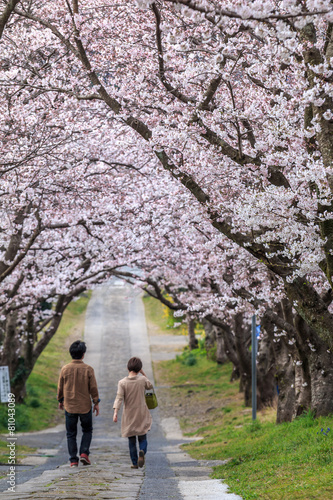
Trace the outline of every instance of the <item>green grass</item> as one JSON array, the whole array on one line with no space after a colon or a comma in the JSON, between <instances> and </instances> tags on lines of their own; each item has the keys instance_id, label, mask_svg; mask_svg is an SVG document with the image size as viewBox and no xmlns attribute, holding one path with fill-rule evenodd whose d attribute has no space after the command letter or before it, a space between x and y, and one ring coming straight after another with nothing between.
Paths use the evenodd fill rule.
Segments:
<instances>
[{"instance_id":1,"label":"green grass","mask_svg":"<svg viewBox=\"0 0 333 500\"><path fill-rule=\"evenodd\" d=\"M159 301L147 295L143 299L144 304L147 323L154 324L159 328L153 333L162 334L167 334L186 335L187 333L186 325L184 324L174 327L175 321L181 322L181 319L177 319L173 318L173 314L171 310L165 306Z\"/></svg>"},{"instance_id":2,"label":"green grass","mask_svg":"<svg viewBox=\"0 0 333 500\"><path fill-rule=\"evenodd\" d=\"M148 295L143 298L147 323L158 327L154 330L154 334L164 334L187 335L187 324L180 324L183 318L175 318L173 315L173 311L159 301ZM203 329L202 324L198 323L195 330L196 334L203 334Z\"/></svg>"},{"instance_id":3,"label":"green grass","mask_svg":"<svg viewBox=\"0 0 333 500\"><path fill-rule=\"evenodd\" d=\"M333 416L316 419L309 413L297 419L291 423L275 424L275 409L258 412L258 418L254 423L251 418L251 409L243 407L243 399L238 390L238 382L230 383L231 365L218 366L206 358L204 352L197 350L190 354L197 359L194 364L186 364L189 354L185 353L176 360L159 363L157 371L158 377L163 377L164 383L169 383L175 400L184 401L191 387L190 395L194 400L192 413L181 420L183 431L202 436L201 440L183 446L192 457L199 459L228 460L226 464L214 468L214 478L222 479L230 486L230 491L239 495L245 500L261 499L266 500L329 500L333 499ZM212 399L217 407L208 413L201 411L201 416L196 414L196 407L203 409L211 404ZM332 429L326 436L321 430Z\"/></svg>"},{"instance_id":4,"label":"green grass","mask_svg":"<svg viewBox=\"0 0 333 500\"><path fill-rule=\"evenodd\" d=\"M330 432L326 437L319 431L323 426L326 430L332 423L332 419L327 417L316 420L310 415L305 417L298 418L294 422L277 425L272 422L244 422L243 427L239 427L230 417L223 419L220 426L213 426L209 429L200 429L200 433L205 435L205 439L190 445L186 449L196 458L229 460L227 464L216 468L214 474L214 478L224 479L234 493L238 493L244 500L261 499L323 499L327 500L333 498L333 486L331 480L333 471L332 454L333 436Z\"/></svg>"},{"instance_id":5,"label":"green grass","mask_svg":"<svg viewBox=\"0 0 333 500\"><path fill-rule=\"evenodd\" d=\"M195 349L189 352L186 347L182 354L177 356L175 360L159 362L159 367L168 371L168 380L174 385L179 385L186 384L186 386L193 385L200 391L206 391L207 387L219 394L228 395L238 395L238 382L231 384L230 381L232 370L231 364L219 365L206 358L206 351L202 349ZM188 361L195 359L194 363Z\"/></svg>"},{"instance_id":6,"label":"green grass","mask_svg":"<svg viewBox=\"0 0 333 500\"><path fill-rule=\"evenodd\" d=\"M89 299L89 295L85 295L78 300L70 304L63 316L61 323L57 332L39 358L27 382L27 395L23 404L16 404L16 432L40 430L51 426L59 422L60 413L57 407L57 401L56 397L57 389L57 383L60 370L63 365L71 360L68 350L71 340L75 340L83 337L85 312ZM7 406L3 404L0 408L0 432L5 433L7 429Z\"/></svg>"},{"instance_id":7,"label":"green grass","mask_svg":"<svg viewBox=\"0 0 333 500\"><path fill-rule=\"evenodd\" d=\"M0 440L0 464L3 464L8 465L8 461L9 455L7 446L8 442ZM34 451L34 449L27 446L17 445L16 448L16 462L19 462L21 458L23 458L28 453ZM0 480L3 477L5 476L0 476ZM6 469L6 475L8 471Z\"/></svg>"}]
</instances>

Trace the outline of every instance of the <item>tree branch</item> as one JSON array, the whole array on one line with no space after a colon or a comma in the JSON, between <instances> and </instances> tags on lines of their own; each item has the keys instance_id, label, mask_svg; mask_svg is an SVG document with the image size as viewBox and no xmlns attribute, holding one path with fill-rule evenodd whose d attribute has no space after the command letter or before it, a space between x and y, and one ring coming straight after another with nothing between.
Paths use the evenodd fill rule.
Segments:
<instances>
[{"instance_id":1,"label":"tree branch","mask_svg":"<svg viewBox=\"0 0 333 500\"><path fill-rule=\"evenodd\" d=\"M254 15L246 16L246 17L234 11L231 11L220 8L219 7L213 8L206 7L195 2L191 0L164 0L165 2L174 4L183 5L195 11L200 12L206 15L209 20L214 20L218 16L226 17L235 19L246 20L252 20L260 22L265 22L268 20L284 20L293 19L301 17L305 17L317 15L323 15L332 12L329 10L324 10L312 11L301 12L293 14L278 14L272 13L263 17L259 12L257 17Z\"/></svg>"},{"instance_id":2,"label":"tree branch","mask_svg":"<svg viewBox=\"0 0 333 500\"><path fill-rule=\"evenodd\" d=\"M156 22L156 40L158 52L158 60L159 68L158 75L161 82L168 92L175 96L176 98L185 103L191 102L195 104L196 100L193 96L187 96L171 85L168 81L165 76L165 71L163 54L162 39L162 33L160 27L161 21L161 17L160 12L155 2L154 2L151 7L154 13Z\"/></svg>"},{"instance_id":3,"label":"tree branch","mask_svg":"<svg viewBox=\"0 0 333 500\"><path fill-rule=\"evenodd\" d=\"M9 0L6 5L0 17L0 40L2 36L5 26L9 20L10 16L11 16L12 12L14 12L16 5L21 1L19 0Z\"/></svg>"}]
</instances>

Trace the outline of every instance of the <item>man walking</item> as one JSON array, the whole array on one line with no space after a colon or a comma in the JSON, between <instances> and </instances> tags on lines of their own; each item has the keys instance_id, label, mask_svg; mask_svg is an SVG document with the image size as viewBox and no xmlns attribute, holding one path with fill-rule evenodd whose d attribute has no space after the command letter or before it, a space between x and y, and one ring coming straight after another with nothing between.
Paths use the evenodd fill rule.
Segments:
<instances>
[{"instance_id":1,"label":"man walking","mask_svg":"<svg viewBox=\"0 0 333 500\"><path fill-rule=\"evenodd\" d=\"M79 460L77 454L77 426L79 418L82 429L82 436L80 448L80 460L83 465L90 465L89 452L92 436L92 413L95 412L97 417L99 413L99 402L100 402L97 385L93 368L83 362L84 355L86 351L86 344L81 341L76 341L70 346L69 351L73 360L61 369L58 384L58 392L57 396L59 404L59 409L65 409L67 441L71 467L77 467Z\"/></svg>"}]
</instances>

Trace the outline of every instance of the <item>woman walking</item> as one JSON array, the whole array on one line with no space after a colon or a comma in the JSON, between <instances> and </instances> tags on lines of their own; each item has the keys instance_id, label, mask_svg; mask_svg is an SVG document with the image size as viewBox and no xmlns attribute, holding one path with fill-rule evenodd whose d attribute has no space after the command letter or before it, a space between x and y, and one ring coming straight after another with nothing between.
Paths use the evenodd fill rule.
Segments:
<instances>
[{"instance_id":1,"label":"woman walking","mask_svg":"<svg viewBox=\"0 0 333 500\"><path fill-rule=\"evenodd\" d=\"M121 422L121 431L122 437L128 437L130 455L132 463L131 467L136 469L143 466L145 462L145 455L147 451L147 432L151 429L152 419L145 400L145 390L154 388L146 376L142 369L142 362L138 357L133 357L128 361L127 368L129 372L128 376L120 380L118 383L117 395L113 406L114 410L113 421L117 423L117 415L123 401L124 403L123 412ZM139 456L137 450L137 436L139 445Z\"/></svg>"}]
</instances>

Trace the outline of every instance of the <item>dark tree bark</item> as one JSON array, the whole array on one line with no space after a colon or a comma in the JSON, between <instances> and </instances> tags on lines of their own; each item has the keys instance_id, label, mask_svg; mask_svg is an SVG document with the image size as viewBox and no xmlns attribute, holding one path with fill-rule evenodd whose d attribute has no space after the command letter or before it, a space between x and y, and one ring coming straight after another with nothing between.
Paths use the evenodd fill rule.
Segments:
<instances>
[{"instance_id":1,"label":"dark tree bark","mask_svg":"<svg viewBox=\"0 0 333 500\"><path fill-rule=\"evenodd\" d=\"M260 407L266 407L273 406L277 399L277 393L274 360L274 352L271 341L267 335L264 335L262 339L260 339L259 343L257 359L257 392L258 396L257 404L259 403Z\"/></svg>"},{"instance_id":2,"label":"dark tree bark","mask_svg":"<svg viewBox=\"0 0 333 500\"><path fill-rule=\"evenodd\" d=\"M15 395L17 403L23 402L26 395L26 382L33 369L35 363L33 361L33 347L36 339L36 335L34 327L33 315L32 311L28 311L26 321L26 329L25 336L22 341L19 358L16 361L15 368L12 372L11 386L11 390Z\"/></svg>"},{"instance_id":3,"label":"dark tree bark","mask_svg":"<svg viewBox=\"0 0 333 500\"><path fill-rule=\"evenodd\" d=\"M205 331L205 346L207 354L207 357L210 357L212 349L215 347L216 341L216 331L213 325L208 320L204 318L202 321L203 326Z\"/></svg>"},{"instance_id":4,"label":"dark tree bark","mask_svg":"<svg viewBox=\"0 0 333 500\"><path fill-rule=\"evenodd\" d=\"M240 368L235 345L234 337L232 332L230 328L226 329L220 327L216 327L216 337L223 337L225 347L225 351L226 355L229 360L233 365L233 369L230 382L240 379Z\"/></svg>"},{"instance_id":5,"label":"dark tree bark","mask_svg":"<svg viewBox=\"0 0 333 500\"><path fill-rule=\"evenodd\" d=\"M4 29L12 14L16 6L20 1L21 0L9 0L6 4L6 5L0 16L0 38L2 37Z\"/></svg>"},{"instance_id":6,"label":"dark tree bark","mask_svg":"<svg viewBox=\"0 0 333 500\"><path fill-rule=\"evenodd\" d=\"M216 362L219 364L223 364L227 362L228 361L228 357L226 352L225 337L222 332L221 329L217 329L215 326L216 344Z\"/></svg>"},{"instance_id":7,"label":"dark tree bark","mask_svg":"<svg viewBox=\"0 0 333 500\"><path fill-rule=\"evenodd\" d=\"M249 350L251 339L251 332L250 325L243 325L243 315L239 313L234 316L233 329L235 337L235 346L239 362L240 376L240 384L241 388L244 393L244 400L245 406L251 406L252 402L252 396L251 380L252 376L251 371L251 355Z\"/></svg>"},{"instance_id":8,"label":"dark tree bark","mask_svg":"<svg viewBox=\"0 0 333 500\"><path fill-rule=\"evenodd\" d=\"M298 334L297 343L299 350L303 355L301 360L302 366L305 370L308 376L303 383L308 388L309 398L306 409L310 407L315 412L316 416L326 416L333 413L333 356L329 349L328 345L309 327L301 317L297 315L295 318L295 324Z\"/></svg>"},{"instance_id":9,"label":"dark tree bark","mask_svg":"<svg viewBox=\"0 0 333 500\"><path fill-rule=\"evenodd\" d=\"M269 338L273 348L276 384L278 395L277 415L276 422L279 423L292 421L294 413L295 399L295 387L294 389L295 380L294 363L288 345L285 340L285 335L283 331L277 330L275 326L265 315L262 319L261 327L265 331ZM276 338L273 333L282 334L280 337Z\"/></svg>"},{"instance_id":10,"label":"dark tree bark","mask_svg":"<svg viewBox=\"0 0 333 500\"><path fill-rule=\"evenodd\" d=\"M291 304L287 299L283 299L277 307L278 314L282 315L286 322L290 325L295 326L293 335L291 332L284 332L285 342L294 364L294 374L295 378L294 382L295 394L294 410L293 417L296 417L300 415L305 411L309 409L311 401L311 380L309 371L308 356L309 352L304 343L304 335L296 323L298 317L298 320L300 327L305 324L301 317L293 313Z\"/></svg>"},{"instance_id":11,"label":"dark tree bark","mask_svg":"<svg viewBox=\"0 0 333 500\"><path fill-rule=\"evenodd\" d=\"M189 349L192 350L197 348L198 346L198 341L196 338L195 334L195 330L196 320L187 315L188 335L189 345Z\"/></svg>"},{"instance_id":12,"label":"dark tree bark","mask_svg":"<svg viewBox=\"0 0 333 500\"><path fill-rule=\"evenodd\" d=\"M0 355L0 366L9 366L9 374L11 379L17 368L20 357L17 353L18 353L20 347L20 343L16 328L17 324L17 312L12 312L11 314L7 314L6 320L1 323L2 337L4 338L3 343L3 348Z\"/></svg>"}]
</instances>

